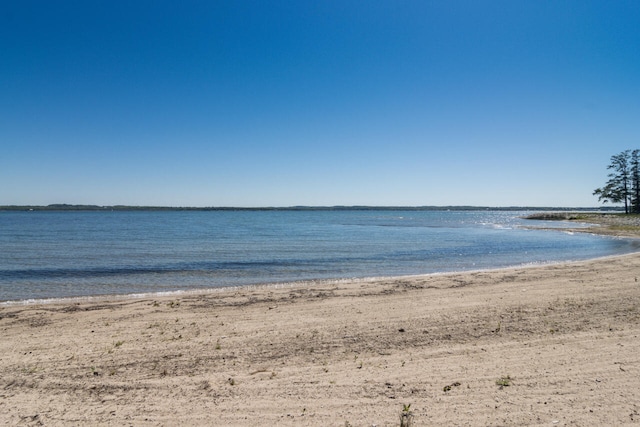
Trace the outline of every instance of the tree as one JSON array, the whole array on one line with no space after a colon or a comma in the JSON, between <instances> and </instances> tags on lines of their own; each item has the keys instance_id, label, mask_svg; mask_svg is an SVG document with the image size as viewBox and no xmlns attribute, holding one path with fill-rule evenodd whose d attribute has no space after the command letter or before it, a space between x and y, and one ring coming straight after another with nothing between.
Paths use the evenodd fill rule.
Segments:
<instances>
[{"instance_id":1,"label":"tree","mask_svg":"<svg viewBox=\"0 0 640 427\"><path fill-rule=\"evenodd\" d=\"M598 196L599 201L618 203L624 202L625 209L625 213L629 213L629 204L632 194L630 190L632 173L631 159L632 155L630 150L626 150L618 154L611 157L611 162L607 168L614 171L608 174L609 179L604 187L594 190L593 194Z\"/></svg>"},{"instance_id":2,"label":"tree","mask_svg":"<svg viewBox=\"0 0 640 427\"><path fill-rule=\"evenodd\" d=\"M636 149L631 152L630 162L632 194L631 197L632 212L637 214L640 213L640 150Z\"/></svg>"}]
</instances>

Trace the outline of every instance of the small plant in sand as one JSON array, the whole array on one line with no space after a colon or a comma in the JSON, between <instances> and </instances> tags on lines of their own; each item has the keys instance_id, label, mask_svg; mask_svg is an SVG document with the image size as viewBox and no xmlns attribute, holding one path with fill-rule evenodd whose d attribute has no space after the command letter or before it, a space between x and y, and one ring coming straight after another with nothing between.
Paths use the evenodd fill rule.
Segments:
<instances>
[{"instance_id":1,"label":"small plant in sand","mask_svg":"<svg viewBox=\"0 0 640 427\"><path fill-rule=\"evenodd\" d=\"M413 424L413 413L410 408L411 404L406 405L404 403L402 411L400 415L400 427L411 427Z\"/></svg>"},{"instance_id":2,"label":"small plant in sand","mask_svg":"<svg viewBox=\"0 0 640 427\"><path fill-rule=\"evenodd\" d=\"M38 367L35 365L31 366L25 366L22 370L23 373L28 374L32 374L37 372L38 371Z\"/></svg>"},{"instance_id":3,"label":"small plant in sand","mask_svg":"<svg viewBox=\"0 0 640 427\"><path fill-rule=\"evenodd\" d=\"M509 375L501 377L497 380L496 381L496 385L498 385L502 390L502 388L510 386L512 380Z\"/></svg>"}]
</instances>

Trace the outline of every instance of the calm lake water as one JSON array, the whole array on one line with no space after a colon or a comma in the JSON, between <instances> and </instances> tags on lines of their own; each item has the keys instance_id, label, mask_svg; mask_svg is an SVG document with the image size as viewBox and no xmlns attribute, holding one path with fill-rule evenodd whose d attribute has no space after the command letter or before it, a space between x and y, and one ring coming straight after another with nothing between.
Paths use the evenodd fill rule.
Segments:
<instances>
[{"instance_id":1,"label":"calm lake water","mask_svg":"<svg viewBox=\"0 0 640 427\"><path fill-rule=\"evenodd\" d=\"M470 270L584 259L640 251L639 240L609 238L576 233L523 229L524 225L562 227L562 223L544 223L519 219L526 212L464 211L194 211L36 212L0 212L0 301L8 301L119 294L151 293L257 284L329 279L405 275Z\"/></svg>"}]
</instances>

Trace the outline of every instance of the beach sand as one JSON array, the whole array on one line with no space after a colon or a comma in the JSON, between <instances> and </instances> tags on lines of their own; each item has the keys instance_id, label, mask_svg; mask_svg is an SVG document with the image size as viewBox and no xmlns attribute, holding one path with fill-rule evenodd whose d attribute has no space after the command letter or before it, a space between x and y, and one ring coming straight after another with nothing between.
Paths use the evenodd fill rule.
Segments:
<instances>
[{"instance_id":1,"label":"beach sand","mask_svg":"<svg viewBox=\"0 0 640 427\"><path fill-rule=\"evenodd\" d=\"M535 267L412 277L274 287L244 288L160 298L119 299L0 307L0 425L102 425L163 426L184 425L248 426L398 426L404 405L410 405L414 426L441 425L640 425L640 253L597 260Z\"/></svg>"}]
</instances>

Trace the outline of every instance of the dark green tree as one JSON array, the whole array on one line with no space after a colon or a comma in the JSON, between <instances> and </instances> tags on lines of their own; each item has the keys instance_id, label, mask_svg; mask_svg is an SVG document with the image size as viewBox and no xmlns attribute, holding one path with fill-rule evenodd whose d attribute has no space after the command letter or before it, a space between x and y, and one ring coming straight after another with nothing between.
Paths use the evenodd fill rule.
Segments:
<instances>
[{"instance_id":1,"label":"dark green tree","mask_svg":"<svg viewBox=\"0 0 640 427\"><path fill-rule=\"evenodd\" d=\"M607 168L613 171L608 174L609 179L604 187L594 190L593 194L598 196L598 201L617 203L624 203L625 209L625 213L629 213L629 205L632 194L631 189L632 166L631 165L631 150L626 150L611 157L611 162Z\"/></svg>"},{"instance_id":2,"label":"dark green tree","mask_svg":"<svg viewBox=\"0 0 640 427\"><path fill-rule=\"evenodd\" d=\"M632 189L631 200L632 212L638 214L640 213L640 150L636 149L631 152L630 159L631 185Z\"/></svg>"}]
</instances>

